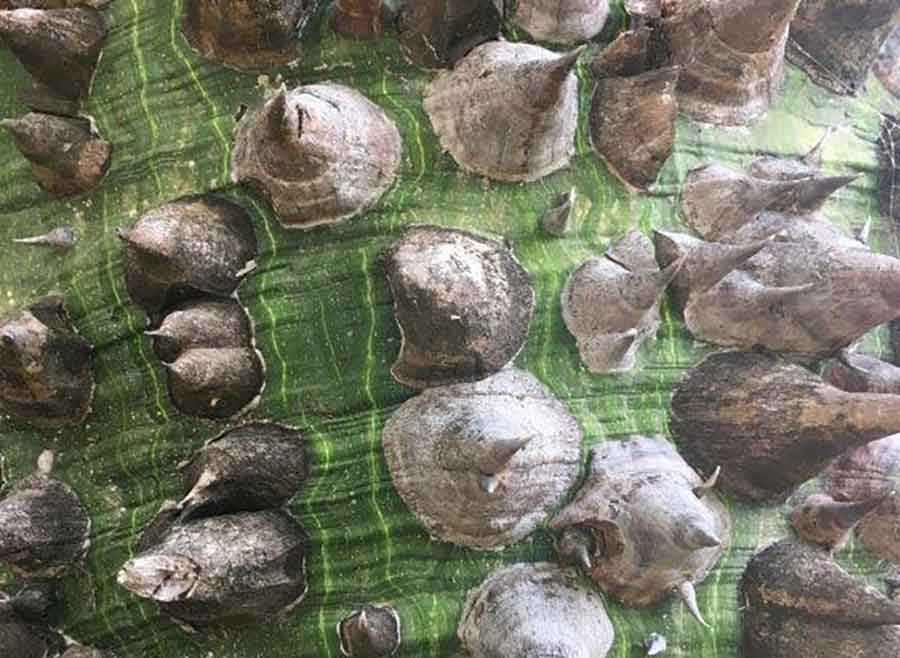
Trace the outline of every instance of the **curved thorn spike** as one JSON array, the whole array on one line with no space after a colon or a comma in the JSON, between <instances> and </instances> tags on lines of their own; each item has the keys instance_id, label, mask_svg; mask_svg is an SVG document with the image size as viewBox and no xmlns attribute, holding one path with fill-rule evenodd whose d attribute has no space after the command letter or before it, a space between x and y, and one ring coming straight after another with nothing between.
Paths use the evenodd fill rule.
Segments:
<instances>
[{"instance_id":1,"label":"curved thorn spike","mask_svg":"<svg viewBox=\"0 0 900 658\"><path fill-rule=\"evenodd\" d=\"M811 167L817 168L821 167L824 147L825 142L830 138L834 131L833 127L828 127L823 135L813 147L804 155L802 159L804 163Z\"/></svg>"},{"instance_id":2,"label":"curved thorn spike","mask_svg":"<svg viewBox=\"0 0 900 658\"><path fill-rule=\"evenodd\" d=\"M698 499L702 499L709 491L713 490L721 473L721 467L719 464L710 477L700 485L694 488L693 492L697 497Z\"/></svg>"},{"instance_id":3,"label":"curved thorn spike","mask_svg":"<svg viewBox=\"0 0 900 658\"><path fill-rule=\"evenodd\" d=\"M677 589L677 593L693 617L706 629L711 629L710 625L704 620L698 606L695 589L692 582L688 580L679 585Z\"/></svg>"}]
</instances>

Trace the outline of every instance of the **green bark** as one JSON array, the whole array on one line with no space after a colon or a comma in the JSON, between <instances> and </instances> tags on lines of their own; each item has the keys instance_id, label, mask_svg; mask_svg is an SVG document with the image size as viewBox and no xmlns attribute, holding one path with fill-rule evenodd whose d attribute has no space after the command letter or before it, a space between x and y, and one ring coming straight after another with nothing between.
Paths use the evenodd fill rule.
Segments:
<instances>
[{"instance_id":1,"label":"green bark","mask_svg":"<svg viewBox=\"0 0 900 658\"><path fill-rule=\"evenodd\" d=\"M290 85L327 80L343 82L364 92L397 122L405 142L401 179L372 212L336 227L306 232L284 232L262 200L228 182L234 112L262 98L262 79L199 60L179 34L180 0L115 0L106 12L111 32L87 110L114 146L112 168L102 187L78 202L51 202L39 189L8 135L0 138L0 313L54 289L65 293L77 328L95 345L94 368L98 387L93 413L83 427L48 434L0 420L0 448L10 480L29 472L42 448L57 449L59 474L81 494L94 520L93 545L84 571L66 579L62 629L78 640L114 649L121 658L328 658L339 656L335 624L363 602L391 602L403 617L403 658L445 658L457 650L455 632L465 593L502 563L553 559L552 535L542 528L527 541L498 553L481 553L431 541L393 490L381 451L380 432L387 417L411 394L388 374L400 340L378 255L413 221L464 227L506 237L533 278L537 302L529 339L516 364L534 373L562 399L583 425L588 445L633 433L665 433L669 390L681 373L708 352L667 309L658 339L646 345L632 374L592 377L580 364L576 348L561 321L559 295L567 273L628 228L676 227L679 184L689 169L711 160L742 166L760 152L799 153L814 145L827 125L839 128L824 147L827 171L865 174L825 207L832 220L851 230L872 217L875 249L894 250L893 234L877 210L875 145L880 111L891 107L887 94L872 77L859 99L838 98L812 85L800 71L789 67L783 98L760 123L748 129L721 129L679 121L677 148L652 195L630 195L592 155L585 130L591 82L584 59L579 71L583 103L576 156L568 168L532 185L495 184L462 174L441 150L422 109L421 92L430 76L406 63L391 37L376 45L338 41L328 28L325 6L303 36L301 65L278 71ZM143 211L183 195L214 191L242 203L252 214L260 244L259 270L239 290L256 326L258 345L268 365L267 387L253 416L296 425L305 431L316 463L311 480L290 508L311 535L309 596L288 623L213 639L187 635L115 584L115 572L132 555L137 533L165 499L180 495L175 465L225 426L183 417L169 402L163 370L142 333L146 320L125 292L116 227L130 226ZM732 544L716 571L698 588L700 608L715 631L703 631L676 601L643 612L608 603L617 636L611 657L643 656L637 645L652 631L668 636L671 656L733 658L739 655L739 611L735 585L752 553L786 532L781 510L731 503L735 526ZM558 195L574 185L579 193L577 230L565 240L550 239L539 230L538 219ZM15 96L28 77L8 51L0 51L0 117L25 114ZM9 243L65 224L74 226L81 240L69 256ZM858 548L843 553L851 569L874 578L884 572ZM875 331L866 348L877 355L886 350L882 334Z\"/></svg>"}]
</instances>

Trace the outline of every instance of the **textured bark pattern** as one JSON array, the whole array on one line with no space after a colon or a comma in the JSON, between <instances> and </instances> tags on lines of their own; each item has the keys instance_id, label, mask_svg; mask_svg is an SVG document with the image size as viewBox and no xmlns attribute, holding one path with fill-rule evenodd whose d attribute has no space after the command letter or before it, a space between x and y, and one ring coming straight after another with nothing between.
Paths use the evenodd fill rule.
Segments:
<instances>
[{"instance_id":1,"label":"textured bark pattern","mask_svg":"<svg viewBox=\"0 0 900 658\"><path fill-rule=\"evenodd\" d=\"M182 27L185 38L200 55L223 63L239 70L257 70L287 64L296 60L299 55L298 46L295 41L296 30L303 25L315 9L317 0L185 0Z\"/></svg>"},{"instance_id":2,"label":"textured bark pattern","mask_svg":"<svg viewBox=\"0 0 900 658\"><path fill-rule=\"evenodd\" d=\"M604 658L613 644L614 632L601 598L578 581L555 566L547 564L519 564L493 572L485 582L469 593L457 633L469 658L493 658L501 656L516 656L520 658L541 658L548 656L563 658L577 658L585 656Z\"/></svg>"},{"instance_id":3,"label":"textured bark pattern","mask_svg":"<svg viewBox=\"0 0 900 658\"><path fill-rule=\"evenodd\" d=\"M87 108L115 149L108 176L100 187L73 202L54 202L35 185L29 167L7 135L0 135L0 253L0 316L56 289L65 292L73 323L92 345L97 392L89 422L58 433L37 432L16 421L0 418L0 447L6 479L14 482L29 473L41 448L58 445L60 477L75 487L94 520L93 547L83 568L66 581L58 626L80 643L114 652L120 658L294 658L341 658L336 626L364 603L391 604L403 620L403 643L396 658L448 658L460 650L456 634L466 593L496 569L512 563L556 560L555 533L541 526L526 540L499 552L481 552L431 540L391 485L380 442L383 425L412 392L397 384L389 372L401 342L381 255L413 223L443 224L507 240L532 280L536 301L531 328L515 365L534 374L561 400L584 429L582 461L589 447L632 434L665 434L668 397L681 375L714 348L694 340L665 302L657 338L640 350L634 371L618 376L593 376L582 366L576 345L561 320L559 298L567 274L589 257L600 255L629 228L686 232L675 202L687 171L713 160L739 170L760 153L803 153L820 139L824 126L836 127L822 154L827 173L864 172L857 182L828 200L828 219L848 235L872 218L871 248L895 254L888 225L873 206L879 114L893 102L873 79L859 97L837 99L789 64L782 96L759 123L746 130L727 130L679 119L675 148L652 194L630 194L592 153L585 122L592 90L585 56L579 70L581 118L571 165L534 185L499 185L461 174L451 157L443 154L423 107L421 92L434 75L409 64L394 36L362 44L337 37L328 25L330 3L321 3L296 47L303 55L298 67L270 69L291 87L331 79L353 87L384 108L405 140L397 181L371 213L336 227L308 232L283 232L265 200L229 182L234 115L242 103L254 108L265 96L257 74L242 74L196 56L179 32L185 3L115 0L104 11L110 30ZM266 388L252 417L298 426L306 437L315 468L306 488L288 506L310 536L308 597L284 623L243 629L224 638L188 634L158 618L154 607L118 588L114 573L138 550L137 534L165 499L182 493L176 465L229 424L186 417L168 399L165 372L153 353L143 313L130 300L122 281L122 248L115 229L130 228L143 213L189 194L211 193L246 208L259 239L258 270L240 286L240 300L255 321L257 345L269 368ZM732 546L697 591L698 606L714 632L697 625L676 596L652 608L626 608L609 597L605 603L618 638L609 655L644 655L638 647L652 630L666 637L671 655L698 658L741 657L737 581L750 555L784 535L783 509L725 499L735 521ZM30 77L7 49L0 52L0 117L17 117L26 111L14 98ZM540 215L574 187L577 193L572 231L564 238L546 237L537 225ZM72 226L80 241L67 255L9 244L10 239L47 233L60 225ZM859 546L840 555L841 564L878 587L887 567ZM880 333L867 335L860 349L884 359L886 344Z\"/></svg>"},{"instance_id":4,"label":"textured bark pattern","mask_svg":"<svg viewBox=\"0 0 900 658\"><path fill-rule=\"evenodd\" d=\"M579 52L560 55L534 45L491 42L476 48L449 72L441 72L424 91L424 107L444 149L450 153L463 170L497 180L510 182L535 181L566 166L574 150L574 140L578 119L578 80L572 72Z\"/></svg>"},{"instance_id":5,"label":"textured bark pattern","mask_svg":"<svg viewBox=\"0 0 900 658\"><path fill-rule=\"evenodd\" d=\"M305 534L292 518L280 512L270 511L219 516L175 525L158 543L125 564L118 576L119 583L137 595L157 601L165 614L190 627L201 628L231 628L242 625L276 622L291 613L302 601L307 591Z\"/></svg>"},{"instance_id":6,"label":"textured bark pattern","mask_svg":"<svg viewBox=\"0 0 900 658\"><path fill-rule=\"evenodd\" d=\"M232 159L232 180L250 184L269 200L285 228L308 228L337 222L359 214L372 207L394 182L401 156L401 140L395 125L380 108L357 91L339 84L327 83L299 87L290 91L283 88L264 104L248 113L236 128L234 155Z\"/></svg>"},{"instance_id":7,"label":"textured bark pattern","mask_svg":"<svg viewBox=\"0 0 900 658\"><path fill-rule=\"evenodd\" d=\"M385 256L385 270L394 300L394 314L402 335L400 353L390 371L399 382L416 389L481 379L496 372L511 362L521 349L527 335L534 306L534 295L528 274L508 249L496 242L466 231L425 226L416 226L409 229L401 240L392 245Z\"/></svg>"},{"instance_id":8,"label":"textured bark pattern","mask_svg":"<svg viewBox=\"0 0 900 658\"><path fill-rule=\"evenodd\" d=\"M573 485L578 472L581 431L573 417L534 376L511 368L480 382L433 388L405 403L386 424L382 440L393 483L408 506L436 539L479 549L497 549L519 541L535 530Z\"/></svg>"},{"instance_id":9,"label":"textured bark pattern","mask_svg":"<svg viewBox=\"0 0 900 658\"><path fill-rule=\"evenodd\" d=\"M49 428L82 423L90 412L95 389L91 365L92 346L75 331L65 308L63 298L49 295L22 311L15 311L0 321L0 405L13 417L38 427Z\"/></svg>"},{"instance_id":10,"label":"textured bark pattern","mask_svg":"<svg viewBox=\"0 0 900 658\"><path fill-rule=\"evenodd\" d=\"M731 524L729 515L715 493L702 489L702 480L678 454L674 447L662 437L633 437L625 441L610 443L592 450L590 475L574 501L553 518L551 525L558 530L574 530L586 533L589 566L588 574L604 591L629 606L648 606L667 598L686 582L701 583L728 547Z\"/></svg>"},{"instance_id":11,"label":"textured bark pattern","mask_svg":"<svg viewBox=\"0 0 900 658\"><path fill-rule=\"evenodd\" d=\"M768 353L726 352L712 355L695 368L679 383L671 403L670 428L689 464L704 472L711 472L717 465L722 467L721 488L743 498L757 500L784 498L798 486L823 470L830 461L845 451L879 439L900 429L900 396L865 393L845 393L829 385L807 370Z\"/></svg>"},{"instance_id":12,"label":"textured bark pattern","mask_svg":"<svg viewBox=\"0 0 900 658\"><path fill-rule=\"evenodd\" d=\"M792 540L784 540L767 548L751 560L741 582L741 600L743 604L743 650L746 658L827 658L840 655L873 658L888 658L896 655L900 639L900 605L853 577L836 564L826 551Z\"/></svg>"},{"instance_id":13,"label":"textured bark pattern","mask_svg":"<svg viewBox=\"0 0 900 658\"><path fill-rule=\"evenodd\" d=\"M510 3L514 8L511 13L512 22L537 40L563 44L573 44L589 40L599 34L607 21L610 9L608 0L516 0Z\"/></svg>"}]
</instances>

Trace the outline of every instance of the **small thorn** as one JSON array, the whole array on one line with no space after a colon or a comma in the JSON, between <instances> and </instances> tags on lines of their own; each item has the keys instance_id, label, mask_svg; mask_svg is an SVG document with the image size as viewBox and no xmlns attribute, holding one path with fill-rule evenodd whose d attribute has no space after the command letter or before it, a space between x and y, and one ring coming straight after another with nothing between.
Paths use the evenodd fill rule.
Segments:
<instances>
[{"instance_id":1,"label":"small thorn","mask_svg":"<svg viewBox=\"0 0 900 658\"><path fill-rule=\"evenodd\" d=\"M481 474L479 477L479 483L482 489L483 490L490 495L494 494L499 485L499 480L496 475Z\"/></svg>"},{"instance_id":2,"label":"small thorn","mask_svg":"<svg viewBox=\"0 0 900 658\"><path fill-rule=\"evenodd\" d=\"M712 475L700 485L694 488L693 491L697 498L701 499L710 491L714 489L721 472L721 466L717 466Z\"/></svg>"},{"instance_id":3,"label":"small thorn","mask_svg":"<svg viewBox=\"0 0 900 658\"><path fill-rule=\"evenodd\" d=\"M38 456L37 467L38 472L42 475L50 475L53 471L55 460L55 453L51 450L45 450Z\"/></svg>"},{"instance_id":4,"label":"small thorn","mask_svg":"<svg viewBox=\"0 0 900 658\"><path fill-rule=\"evenodd\" d=\"M69 227L59 227L45 234L27 238L14 239L13 243L37 246L49 247L61 252L69 251L76 244L76 238L73 230Z\"/></svg>"},{"instance_id":5,"label":"small thorn","mask_svg":"<svg viewBox=\"0 0 900 658\"><path fill-rule=\"evenodd\" d=\"M677 591L679 596L688 609L691 614L704 628L709 629L711 628L703 618L698 606L695 589L692 582L688 580L678 586Z\"/></svg>"},{"instance_id":6,"label":"small thorn","mask_svg":"<svg viewBox=\"0 0 900 658\"><path fill-rule=\"evenodd\" d=\"M570 232L574 215L576 196L576 190L574 187L566 194L560 195L555 201L554 207L550 208L543 216L541 220L541 226L545 232L556 237L562 237Z\"/></svg>"},{"instance_id":7,"label":"small thorn","mask_svg":"<svg viewBox=\"0 0 900 658\"><path fill-rule=\"evenodd\" d=\"M645 641L643 645L647 656L655 656L663 653L668 649L666 637L658 633L651 633Z\"/></svg>"},{"instance_id":8,"label":"small thorn","mask_svg":"<svg viewBox=\"0 0 900 658\"><path fill-rule=\"evenodd\" d=\"M574 555L577 559L577 563L587 572L590 573L593 567L592 562L587 547L583 545L580 545L575 548Z\"/></svg>"},{"instance_id":9,"label":"small thorn","mask_svg":"<svg viewBox=\"0 0 900 658\"><path fill-rule=\"evenodd\" d=\"M868 245L871 232L872 223L872 219L870 215L861 228L855 232L855 236L857 240L866 245Z\"/></svg>"}]
</instances>

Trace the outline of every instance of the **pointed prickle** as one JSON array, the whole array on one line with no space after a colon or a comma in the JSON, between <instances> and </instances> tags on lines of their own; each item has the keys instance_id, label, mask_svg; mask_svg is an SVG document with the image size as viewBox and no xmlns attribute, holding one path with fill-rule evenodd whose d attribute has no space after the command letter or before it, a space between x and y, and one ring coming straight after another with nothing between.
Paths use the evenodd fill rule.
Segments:
<instances>
[{"instance_id":1,"label":"pointed prickle","mask_svg":"<svg viewBox=\"0 0 900 658\"><path fill-rule=\"evenodd\" d=\"M64 227L59 227L45 234L27 238L14 239L13 243L53 248L60 252L66 252L70 250L75 246L76 240L75 234L71 227L66 226Z\"/></svg>"},{"instance_id":2,"label":"pointed prickle","mask_svg":"<svg viewBox=\"0 0 900 658\"><path fill-rule=\"evenodd\" d=\"M768 205L766 209L782 212L808 213L819 210L828 198L838 190L856 180L860 175L847 175L845 176L814 176L793 181L781 193L777 193L774 200Z\"/></svg>"},{"instance_id":3,"label":"pointed prickle","mask_svg":"<svg viewBox=\"0 0 900 658\"><path fill-rule=\"evenodd\" d=\"M576 188L573 187L569 192L556 197L554 204L549 210L545 212L541 219L541 226L545 232L555 237L563 237L571 231L575 215L575 203L577 195Z\"/></svg>"},{"instance_id":4,"label":"pointed prickle","mask_svg":"<svg viewBox=\"0 0 900 658\"><path fill-rule=\"evenodd\" d=\"M330 24L335 33L346 38L363 41L372 41L381 38L384 28L384 18L390 18L390 10L382 0L339 0L332 5Z\"/></svg>"},{"instance_id":5,"label":"pointed prickle","mask_svg":"<svg viewBox=\"0 0 900 658\"><path fill-rule=\"evenodd\" d=\"M554 59L535 62L531 67L530 73L535 106L539 108L548 108L554 106L565 93L566 84L581 55L585 50L587 46L581 46L571 51L560 55Z\"/></svg>"},{"instance_id":6,"label":"pointed prickle","mask_svg":"<svg viewBox=\"0 0 900 658\"><path fill-rule=\"evenodd\" d=\"M443 149L449 152L462 170L496 180L510 182L529 182L537 180L565 166L573 154L578 115L578 79L572 70L581 52L577 50L563 55L530 44L492 41L475 48L450 71L440 73L424 90L424 106Z\"/></svg>"},{"instance_id":7,"label":"pointed prickle","mask_svg":"<svg viewBox=\"0 0 900 658\"><path fill-rule=\"evenodd\" d=\"M175 522L164 535L125 564L118 576L119 584L139 596L157 602L162 612L179 622L198 629L221 629L283 621L303 600L307 591L306 554L307 535L291 516L282 511L269 510L212 516L183 523Z\"/></svg>"},{"instance_id":8,"label":"pointed prickle","mask_svg":"<svg viewBox=\"0 0 900 658\"><path fill-rule=\"evenodd\" d=\"M678 545L689 550L699 550L705 548L710 548L722 545L721 539L716 534L715 530L708 525L703 518L695 518L697 519L678 520L675 530L675 540Z\"/></svg>"},{"instance_id":9,"label":"pointed prickle","mask_svg":"<svg viewBox=\"0 0 900 658\"><path fill-rule=\"evenodd\" d=\"M805 164L811 168L818 169L822 166L824 149L826 143L834 132L833 127L828 127L822 136L814 146L804 155L802 159Z\"/></svg>"},{"instance_id":10,"label":"pointed prickle","mask_svg":"<svg viewBox=\"0 0 900 658\"><path fill-rule=\"evenodd\" d=\"M58 198L73 196L87 192L97 186L107 173L112 151L112 145L98 134L92 119L82 117L72 118L40 113L30 113L19 119L1 121L0 125L11 133L18 149L31 164L32 172L39 186L52 196Z\"/></svg>"},{"instance_id":11,"label":"pointed prickle","mask_svg":"<svg viewBox=\"0 0 900 658\"><path fill-rule=\"evenodd\" d=\"M714 17L716 33L721 40L730 47L745 53L755 53L772 48L778 34L784 30L796 11L799 0L734 0L726 3L710 3L710 8Z\"/></svg>"},{"instance_id":12,"label":"pointed prickle","mask_svg":"<svg viewBox=\"0 0 900 658\"><path fill-rule=\"evenodd\" d=\"M688 580L678 586L677 591L680 598L685 605L692 616L699 622L702 627L709 629L710 625L704 620L699 608L696 596L696 592L693 583Z\"/></svg>"},{"instance_id":13,"label":"pointed prickle","mask_svg":"<svg viewBox=\"0 0 900 658\"><path fill-rule=\"evenodd\" d=\"M64 99L82 102L88 97L96 68L107 33L102 13L90 8L48 10L24 9L0 11L0 35L34 79Z\"/></svg>"},{"instance_id":14,"label":"pointed prickle","mask_svg":"<svg viewBox=\"0 0 900 658\"><path fill-rule=\"evenodd\" d=\"M701 499L708 493L714 489L719 477L721 473L721 466L717 466L711 476L700 485L694 488L693 491L697 498Z\"/></svg>"},{"instance_id":15,"label":"pointed prickle","mask_svg":"<svg viewBox=\"0 0 900 658\"><path fill-rule=\"evenodd\" d=\"M287 228L307 229L348 219L372 207L391 186L399 168L402 152L402 140L394 122L382 109L357 90L337 83L325 82L288 89L282 86L273 98L247 112L238 123L232 160L232 181L251 185L261 191L269 200L279 221Z\"/></svg>"},{"instance_id":16,"label":"pointed prickle","mask_svg":"<svg viewBox=\"0 0 900 658\"><path fill-rule=\"evenodd\" d=\"M11 416L39 427L56 427L81 424L90 412L94 391L94 382L91 366L92 347L78 335L67 314L61 297L53 295L43 298L25 309L13 312L0 319L0 380L0 403Z\"/></svg>"},{"instance_id":17,"label":"pointed prickle","mask_svg":"<svg viewBox=\"0 0 900 658\"><path fill-rule=\"evenodd\" d=\"M498 477L493 474L481 474L479 477L479 484L484 492L490 495L494 494L497 490L500 482Z\"/></svg>"},{"instance_id":18,"label":"pointed prickle","mask_svg":"<svg viewBox=\"0 0 900 658\"><path fill-rule=\"evenodd\" d=\"M283 140L288 141L293 141L299 138L296 125L299 119L297 112L291 112L288 106L288 92L286 84L282 84L275 94L266 105L266 122L272 138L277 141Z\"/></svg>"},{"instance_id":19,"label":"pointed prickle","mask_svg":"<svg viewBox=\"0 0 900 658\"><path fill-rule=\"evenodd\" d=\"M193 416L209 418L228 418L244 412L257 401L264 385L265 367L259 354L254 348L194 348L182 353L172 364L164 364L169 371L169 390L174 405L182 412Z\"/></svg>"},{"instance_id":20,"label":"pointed prickle","mask_svg":"<svg viewBox=\"0 0 900 658\"><path fill-rule=\"evenodd\" d=\"M570 526L563 531L558 542L557 550L562 560L579 566L589 575L593 567L591 555L593 547L593 539L587 530L574 526Z\"/></svg>"},{"instance_id":21,"label":"pointed prickle","mask_svg":"<svg viewBox=\"0 0 900 658\"><path fill-rule=\"evenodd\" d=\"M210 441L194 453L191 460L179 467L183 488L187 493L181 504L181 520L209 515L261 510L280 507L300 491L309 474L310 465L303 435L297 429L272 423L252 422L235 428Z\"/></svg>"},{"instance_id":22,"label":"pointed prickle","mask_svg":"<svg viewBox=\"0 0 900 658\"><path fill-rule=\"evenodd\" d=\"M167 309L165 317L156 329L144 333L154 339L154 351L163 362L173 363L184 351L196 348L238 348L252 346L253 334L251 322L246 310L235 300L208 297L191 300Z\"/></svg>"},{"instance_id":23,"label":"pointed prickle","mask_svg":"<svg viewBox=\"0 0 900 658\"><path fill-rule=\"evenodd\" d=\"M505 3L512 6L507 12L509 18L515 26L527 32L530 37L536 41L558 44L571 44L584 42L593 39L603 30L610 13L609 0L518 0L514 3ZM503 5L502 0L498 4Z\"/></svg>"},{"instance_id":24,"label":"pointed prickle","mask_svg":"<svg viewBox=\"0 0 900 658\"><path fill-rule=\"evenodd\" d=\"M344 618L338 625L337 631L339 636L341 653L348 658L387 658L395 654L401 644L400 621L399 616L393 608L385 606L366 605L360 610Z\"/></svg>"},{"instance_id":25,"label":"pointed prickle","mask_svg":"<svg viewBox=\"0 0 900 658\"><path fill-rule=\"evenodd\" d=\"M181 24L182 32L190 45L204 58L221 62L226 66L242 71L270 70L274 67L292 64L298 57L297 38L317 8L318 3L301 0L218 0L214 2L207 0L185 0Z\"/></svg>"},{"instance_id":26,"label":"pointed prickle","mask_svg":"<svg viewBox=\"0 0 900 658\"><path fill-rule=\"evenodd\" d=\"M200 566L186 555L156 555L152 554L131 559L122 567L117 576L117 581L119 585L139 596L167 603L187 599L196 586L200 575Z\"/></svg>"},{"instance_id":27,"label":"pointed prickle","mask_svg":"<svg viewBox=\"0 0 900 658\"><path fill-rule=\"evenodd\" d=\"M669 648L665 636L658 633L651 633L646 639L643 644L644 652L645 650L647 656L654 656L662 654Z\"/></svg>"},{"instance_id":28,"label":"pointed prickle","mask_svg":"<svg viewBox=\"0 0 900 658\"><path fill-rule=\"evenodd\" d=\"M415 65L429 69L448 68L479 44L496 39L500 34L502 9L494 2L463 0L418 0L402 4L397 21L398 39L405 56Z\"/></svg>"}]
</instances>

